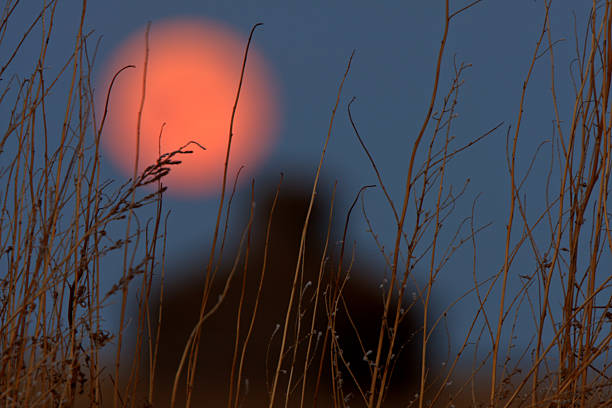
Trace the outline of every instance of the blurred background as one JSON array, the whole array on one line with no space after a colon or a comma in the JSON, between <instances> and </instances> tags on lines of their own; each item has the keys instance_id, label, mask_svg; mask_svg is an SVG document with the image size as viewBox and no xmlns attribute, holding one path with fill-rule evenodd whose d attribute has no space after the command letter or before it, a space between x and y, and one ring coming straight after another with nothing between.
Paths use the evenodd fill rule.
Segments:
<instances>
[{"instance_id":1,"label":"blurred background","mask_svg":"<svg viewBox=\"0 0 612 408\"><path fill-rule=\"evenodd\" d=\"M305 192L311 189L342 75L354 49L355 55L342 93L322 171L320 193L328 198L337 182L336 225L342 226L347 212L361 187L379 182L353 131L347 113L347 104L355 96L352 112L357 127L377 165L392 199L400 208L405 187L409 155L429 105L443 26L444 2L311 2L285 3L245 1L109 1L88 3L85 24L93 42L99 41L95 65L100 67L125 38L141 30L151 20L153 32L158 22L178 17L203 18L228 26L246 42L252 25L261 21L265 25L256 31L252 47L266 60L277 86L280 110L277 136L259 167L247 169L238 185L235 207L230 219L228 255L235 249L250 209L251 179L255 179L256 203L265 202L273 193L281 171L285 176L284 184ZM456 149L503 123L498 129L453 160L446 181L460 191L469 179L464 195L457 202L444 239L450 239L465 218L471 216L474 205L475 226L491 225L478 234L476 257L470 243L458 250L436 280L433 291L433 308L437 314L473 287L472 271L480 281L493 275L503 266L506 222L509 210L509 180L506 162L506 134L516 123L521 91L544 19L544 2L528 0L510 2L484 1L453 19L442 64L438 95L446 95L454 75L454 64L471 64L464 74L452 130ZM186 198L168 191L164 206L169 213L166 265L167 287L180 286L193 272L193 261L207 258L219 200L218 193ZM550 10L551 32L555 49L555 75L561 118L573 109L573 88L569 69L576 50L575 35L583 39L588 9L570 1L556 1ZM548 54L538 59L527 94L519 146L519 168L525 173L538 146L551 137L554 116L550 88L550 58ZM359 205L351 218L347 240L370 267L356 268L357 277L377 288L388 273ZM55 35L45 69L56 73L72 51L81 11L80 1L70 0L57 4ZM396 234L394 218L379 186L364 192L365 208L374 232L385 248L392 248ZM462 341L471 319L461 318L468 312L471 316L478 306L473 297L466 297L445 314L446 331L452 341ZM536 160L533 165L533 181L525 187L525 193L533 196L534 214L543 203L543 183L548 167ZM8 27L6 45L16 42L33 17L34 10L22 5L17 11L19 27ZM27 73L37 52L35 37L32 48L24 47L10 75L19 75L20 67ZM128 178L104 154L103 176L120 184ZM527 251L517 257L515 268L531 272L536 264ZM117 324L117 303L111 303L104 317L110 329ZM47 116L61 124L63 105L50 106ZM520 276L510 276L510 292L522 287ZM414 270L416 282L427 282L427 270ZM451 9L455 12L471 2L452 2ZM109 287L119 279L111 273L106 277ZM61 83L53 97L64 98ZM529 327L528 317L518 322ZM529 335L519 341L529 342Z\"/></svg>"}]
</instances>

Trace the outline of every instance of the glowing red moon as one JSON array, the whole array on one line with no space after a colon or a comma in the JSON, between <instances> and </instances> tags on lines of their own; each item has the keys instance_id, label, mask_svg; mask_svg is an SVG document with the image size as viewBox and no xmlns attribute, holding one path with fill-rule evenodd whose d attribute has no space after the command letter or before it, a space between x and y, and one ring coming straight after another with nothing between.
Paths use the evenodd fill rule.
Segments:
<instances>
[{"instance_id":1,"label":"glowing red moon","mask_svg":"<svg viewBox=\"0 0 612 408\"><path fill-rule=\"evenodd\" d=\"M230 120L240 76L247 36L237 34L221 24L203 20L182 19L152 24L149 36L149 51L144 108L142 112L139 157L140 171L157 160L160 130L165 122L161 140L161 153L173 151L193 140L205 147L205 151L193 145L188 146L194 154L174 156L183 163L172 167L170 174L163 180L170 193L190 197L206 195L220 191L228 139ZM108 115L102 135L102 144L111 160L129 177L133 174L136 145L138 112L142 95L145 48L145 29L128 37L112 55L105 68L98 94L103 99L114 74L128 64L137 68L125 69L117 78L111 92ZM278 106L275 82L263 58L251 43L234 126L228 183L232 183L240 166L245 165L246 174L241 175L242 179L258 165L270 150L278 125ZM98 100L98 110L105 105Z\"/></svg>"}]
</instances>

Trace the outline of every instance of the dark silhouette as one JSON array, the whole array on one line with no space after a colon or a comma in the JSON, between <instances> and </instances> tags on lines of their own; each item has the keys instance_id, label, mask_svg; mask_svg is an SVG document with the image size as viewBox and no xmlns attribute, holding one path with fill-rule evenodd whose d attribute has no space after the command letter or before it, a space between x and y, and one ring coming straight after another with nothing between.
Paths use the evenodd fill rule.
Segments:
<instances>
[{"instance_id":1,"label":"dark silhouette","mask_svg":"<svg viewBox=\"0 0 612 408\"><path fill-rule=\"evenodd\" d=\"M336 336L341 355L349 364L352 375L336 353L343 394L351 407L365 405L354 380L367 392L371 376L371 364L367 361L375 358L383 306L383 288L371 278L382 279L381 264L362 259L357 249L349 279L344 281L354 248L347 243L344 253L344 266L338 276L338 259L341 245L337 233L330 237L326 260L323 256L329 222L330 200L317 195L307 234L303 266L289 323L287 342L276 393L275 406L284 406L289 376L292 382L288 406L299 406L307 346L311 337L311 352L306 379L305 406L312 406L316 397L318 407L331 406L333 384L330 363L332 336ZM310 197L310 185L287 185L283 182L272 218L267 262L253 329L248 342L240 384L239 400L244 407L267 406L277 364L285 318L295 272L301 235ZM217 311L203 324L192 406L227 407L237 328L238 310L244 283L244 291L241 311L237 360L235 365L233 392L235 396L240 355L255 308L264 255L266 231L274 196L274 186L263 190L272 192L265 200L258 200L249 241L248 267L244 276L244 249L224 300ZM154 406L168 406L177 368L187 340L198 319L207 259L197 256L183 265L180 273L168 269L167 274L191 277L181 284L166 286L163 304L163 315L156 375ZM392 401L407 401L415 392L420 369L420 310L416 304L403 320L400 327L395 361L385 406L400 406ZM222 292L235 259L235 245L225 249L223 265L214 277L207 310L213 306ZM335 316L335 334L328 330L334 295L341 286L343 295ZM310 333L312 315L315 305L316 291L322 260L323 270L317 306L314 332ZM185 368L177 395L177 407L185 403ZM346 211L335 210L334 220L345 219ZM299 318L295 307L300 304ZM158 305L153 304L151 310L157 310ZM344 304L351 314L349 319Z\"/></svg>"}]
</instances>

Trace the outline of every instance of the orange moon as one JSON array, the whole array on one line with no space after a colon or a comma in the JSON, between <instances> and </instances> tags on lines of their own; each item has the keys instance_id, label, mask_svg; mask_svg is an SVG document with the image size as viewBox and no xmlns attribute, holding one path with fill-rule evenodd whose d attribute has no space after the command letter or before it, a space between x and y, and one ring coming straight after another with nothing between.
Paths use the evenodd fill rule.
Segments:
<instances>
[{"instance_id":1,"label":"orange moon","mask_svg":"<svg viewBox=\"0 0 612 408\"><path fill-rule=\"evenodd\" d=\"M183 163L171 167L171 171L163 180L170 194L191 197L210 195L220 191L227 147L231 115L236 96L248 36L237 34L224 25L206 20L180 19L151 24L149 36L149 51L144 103L140 127L139 172L155 162L159 156L160 131L165 123L161 136L161 154L179 149L190 141L196 141L207 150L203 150L193 144L188 147L193 153L174 156ZM117 76L110 95L107 117L102 134L102 145L113 163L128 177L132 177L136 150L138 113L142 97L145 50L145 28L130 36L116 49L108 60L102 75L102 88L98 92L98 112L103 112L106 95L113 76L125 65L135 65L136 68L126 69ZM278 128L279 108L276 84L263 56L259 54L253 44L258 36L256 31L249 51L244 80L234 122L228 179L230 187L240 166L245 166L240 179L246 179L270 152Z\"/></svg>"}]
</instances>

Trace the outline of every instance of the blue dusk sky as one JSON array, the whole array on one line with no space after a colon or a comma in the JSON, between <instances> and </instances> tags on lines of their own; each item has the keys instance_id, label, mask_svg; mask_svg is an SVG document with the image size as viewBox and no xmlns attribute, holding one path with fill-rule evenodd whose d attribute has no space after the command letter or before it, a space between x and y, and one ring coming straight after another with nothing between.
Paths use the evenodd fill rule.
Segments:
<instances>
[{"instance_id":1,"label":"blue dusk sky","mask_svg":"<svg viewBox=\"0 0 612 408\"><path fill-rule=\"evenodd\" d=\"M152 31L163 20L184 17L210 19L231 28L246 41L251 27L258 22L265 24L256 31L252 45L266 60L277 81L281 110L278 136L264 163L240 183L234 222L238 225L230 239L238 240L248 210L249 178L255 178L259 196L270 195L281 171L289 181L314 179L339 86L351 53L356 50L342 94L322 172L320 191L329 195L335 181L338 185L337 222L341 224L360 187L379 182L351 127L346 108L353 96L352 115L396 206L401 207L412 146L424 120L431 96L444 18L444 1L335 2L213 1L104 0L88 2L85 23L92 45L100 39L96 63L100 67L124 39L152 22ZM503 266L506 224L509 211L510 193L506 157L506 133L515 131L521 92L544 20L544 1L522 0L508 1L486 0L452 19L442 63L436 111L454 78L454 64L471 64L464 72L451 133L455 138L451 146L458 148L501 124L493 133L455 158L446 174L448 185L460 191L469 178L466 190L446 224L446 240L471 212L475 197L475 226L490 225L477 236L476 274L479 280L492 276ZM178 265L183 258L209 251L219 195L187 199L167 194L165 208L171 211L168 227L167 266ZM554 1L550 13L555 55L555 77L561 117L570 119L574 101L569 65L576 55L575 30L583 41L588 7L585 2ZM546 53L536 63L527 93L518 149L520 171L523 175L538 147L552 136L554 115L551 97L550 58ZM434 286L434 307L438 312L472 287L473 255L471 242L467 242L444 268ZM80 15L81 3L73 0L58 3L54 40L48 60L49 70L56 70L72 51ZM395 222L380 187L365 192L366 207L376 233L387 248L392 248L395 236ZM537 216L544 206L544 183L551 150L548 144L533 165L532 181L525 186L532 216ZM359 205L351 220L348 239L355 244L359 255L381 265L381 256L367 228ZM477 304L469 297L457 305L449 315L450 332L463 332ZM522 283L518 272L532 273L537 264L527 249L518 256L509 282L511 294L516 292ZM31 71L38 51L35 41L13 68ZM108 161L104 161L102 177L119 181L127 178ZM17 15L25 28L33 14L23 4ZM418 169L433 129L431 122L417 158ZM424 262L414 277L422 284L428 280ZM367 278L379 283L388 271L383 267ZM470 1L450 1L453 12L465 6ZM62 116L61 105L48 114ZM411 205L407 217L408 225L414 217ZM109 286L120 277L107 276ZM16 25L9 34L19 39ZM170 284L182 276L167 276Z\"/></svg>"}]
</instances>

